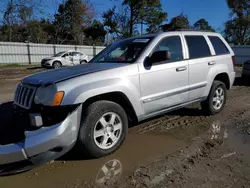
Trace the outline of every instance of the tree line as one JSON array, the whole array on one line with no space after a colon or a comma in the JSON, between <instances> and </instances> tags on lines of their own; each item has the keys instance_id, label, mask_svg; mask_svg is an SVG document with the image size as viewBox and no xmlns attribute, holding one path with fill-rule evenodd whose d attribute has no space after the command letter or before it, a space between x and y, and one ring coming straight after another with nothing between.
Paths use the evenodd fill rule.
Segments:
<instances>
[{"instance_id":1,"label":"tree line","mask_svg":"<svg viewBox=\"0 0 250 188\"><path fill-rule=\"evenodd\" d=\"M102 45L110 43L115 40L143 34L160 32L165 31L173 31L181 29L190 29L216 31L203 17L192 25L184 12L168 21L168 13L163 11L161 1L159 0L150 1L146 0L122 0L122 4L119 7L115 6L101 13L102 19L97 20L94 6L90 0L64 0L61 4L57 5L57 9L54 15L50 16L45 16L44 9L43 0L9 0L3 11L3 18L0 27L0 41L17 42L51 43L56 44ZM226 0L227 4L230 9L229 19L225 24L222 33L228 42L234 44L250 44L250 0Z\"/></svg>"}]
</instances>

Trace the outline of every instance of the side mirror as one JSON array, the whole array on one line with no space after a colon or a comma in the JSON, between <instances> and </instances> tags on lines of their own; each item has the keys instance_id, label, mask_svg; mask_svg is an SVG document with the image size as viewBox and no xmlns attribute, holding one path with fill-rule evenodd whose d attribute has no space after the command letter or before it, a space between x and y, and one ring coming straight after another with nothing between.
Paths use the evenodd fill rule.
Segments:
<instances>
[{"instance_id":1,"label":"side mirror","mask_svg":"<svg viewBox=\"0 0 250 188\"><path fill-rule=\"evenodd\" d=\"M63 58L68 56L68 54L65 54L62 56Z\"/></svg>"},{"instance_id":2,"label":"side mirror","mask_svg":"<svg viewBox=\"0 0 250 188\"><path fill-rule=\"evenodd\" d=\"M169 51L165 50L161 51L157 51L152 54L150 58L150 62L152 65L156 63L163 62L161 61L166 61L171 59L171 55Z\"/></svg>"}]
</instances>

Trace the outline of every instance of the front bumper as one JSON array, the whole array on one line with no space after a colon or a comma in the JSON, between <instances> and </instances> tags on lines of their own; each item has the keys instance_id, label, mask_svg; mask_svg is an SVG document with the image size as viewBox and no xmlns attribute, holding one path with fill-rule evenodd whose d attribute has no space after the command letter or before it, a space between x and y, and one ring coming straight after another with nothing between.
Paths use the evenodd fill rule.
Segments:
<instances>
[{"instance_id":1,"label":"front bumper","mask_svg":"<svg viewBox=\"0 0 250 188\"><path fill-rule=\"evenodd\" d=\"M76 142L81 118L82 104L78 108L69 115L68 115L66 119L60 123L53 125L49 127L43 127L37 130L33 131L25 131L25 140L22 142L5 145L0 145L0 165L4 165L17 162L22 161L28 160L43 154L49 151L53 151L62 152L68 150Z\"/></svg>"},{"instance_id":2,"label":"front bumper","mask_svg":"<svg viewBox=\"0 0 250 188\"><path fill-rule=\"evenodd\" d=\"M47 61L43 60L42 59L41 66L42 67L47 68L52 67L53 61L51 60L45 60Z\"/></svg>"},{"instance_id":3,"label":"front bumper","mask_svg":"<svg viewBox=\"0 0 250 188\"><path fill-rule=\"evenodd\" d=\"M53 67L48 63L44 64L41 64L41 67L46 68L48 68Z\"/></svg>"}]
</instances>

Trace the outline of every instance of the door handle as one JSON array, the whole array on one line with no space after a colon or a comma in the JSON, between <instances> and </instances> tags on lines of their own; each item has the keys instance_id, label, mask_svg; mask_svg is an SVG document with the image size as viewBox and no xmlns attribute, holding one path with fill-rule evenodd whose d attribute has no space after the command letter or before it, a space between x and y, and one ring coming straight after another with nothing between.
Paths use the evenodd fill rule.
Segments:
<instances>
[{"instance_id":1,"label":"door handle","mask_svg":"<svg viewBox=\"0 0 250 188\"><path fill-rule=\"evenodd\" d=\"M209 66L217 64L213 61L208 63Z\"/></svg>"},{"instance_id":2,"label":"door handle","mask_svg":"<svg viewBox=\"0 0 250 188\"><path fill-rule=\"evenodd\" d=\"M176 68L177 73L178 72L187 70L187 67L185 66L181 67Z\"/></svg>"}]
</instances>

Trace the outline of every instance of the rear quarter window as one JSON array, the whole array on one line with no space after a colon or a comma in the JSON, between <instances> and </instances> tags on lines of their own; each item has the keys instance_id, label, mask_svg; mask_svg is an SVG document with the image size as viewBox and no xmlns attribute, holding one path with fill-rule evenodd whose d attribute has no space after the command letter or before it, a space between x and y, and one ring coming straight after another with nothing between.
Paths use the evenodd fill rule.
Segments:
<instances>
[{"instance_id":1,"label":"rear quarter window","mask_svg":"<svg viewBox=\"0 0 250 188\"><path fill-rule=\"evenodd\" d=\"M205 38L203 37L205 36L195 36L191 35L193 36L185 36L185 37L189 51L189 58L191 59L202 58L211 56L211 53L209 47Z\"/></svg>"},{"instance_id":2,"label":"rear quarter window","mask_svg":"<svg viewBox=\"0 0 250 188\"><path fill-rule=\"evenodd\" d=\"M216 55L219 55L230 54L229 50L228 49L220 38L215 36L209 36L209 38L214 48Z\"/></svg>"}]
</instances>

